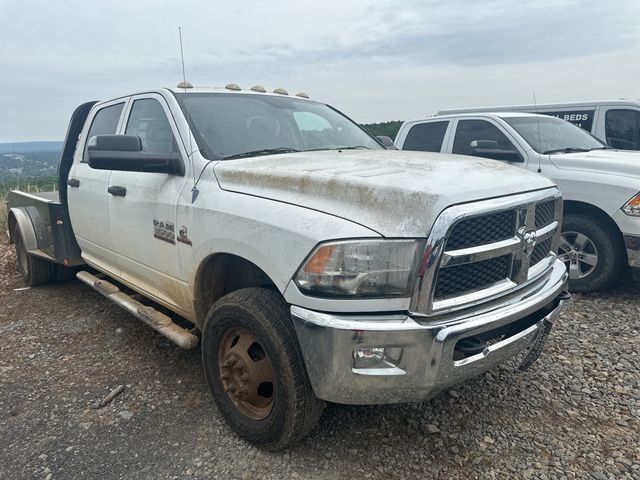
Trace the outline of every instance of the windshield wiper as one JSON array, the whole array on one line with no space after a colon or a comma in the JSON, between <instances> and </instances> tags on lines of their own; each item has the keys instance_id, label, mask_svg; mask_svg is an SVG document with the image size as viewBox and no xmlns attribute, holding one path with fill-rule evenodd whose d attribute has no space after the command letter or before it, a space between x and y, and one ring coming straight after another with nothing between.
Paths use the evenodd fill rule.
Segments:
<instances>
[{"instance_id":1,"label":"windshield wiper","mask_svg":"<svg viewBox=\"0 0 640 480\"><path fill-rule=\"evenodd\" d=\"M566 147L562 148L554 149L543 151L542 154L561 153L587 152L591 150L589 149L579 147Z\"/></svg>"},{"instance_id":2,"label":"windshield wiper","mask_svg":"<svg viewBox=\"0 0 640 480\"><path fill-rule=\"evenodd\" d=\"M612 147L606 146L602 146L600 147L596 147L589 150L589 151L596 150L612 149Z\"/></svg>"},{"instance_id":3,"label":"windshield wiper","mask_svg":"<svg viewBox=\"0 0 640 480\"><path fill-rule=\"evenodd\" d=\"M305 152L321 151L338 150L344 150L365 149L369 149L371 148L363 145L358 145L356 146L345 146L341 147L331 146L302 150Z\"/></svg>"},{"instance_id":4,"label":"windshield wiper","mask_svg":"<svg viewBox=\"0 0 640 480\"><path fill-rule=\"evenodd\" d=\"M244 152L223 157L223 160L244 158L256 156L284 153L300 152L300 150L294 148L288 147L279 147L277 148L263 149L251 151Z\"/></svg>"}]
</instances>

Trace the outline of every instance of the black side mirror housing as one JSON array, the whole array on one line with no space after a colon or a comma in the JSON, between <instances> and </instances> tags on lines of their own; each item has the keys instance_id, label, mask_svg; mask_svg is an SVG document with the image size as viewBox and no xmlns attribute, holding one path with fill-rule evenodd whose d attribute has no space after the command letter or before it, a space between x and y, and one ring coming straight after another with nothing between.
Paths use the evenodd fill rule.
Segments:
<instances>
[{"instance_id":1,"label":"black side mirror housing","mask_svg":"<svg viewBox=\"0 0 640 480\"><path fill-rule=\"evenodd\" d=\"M470 144L472 151L472 155L486 158L511 162L515 162L519 163L524 162L524 158L520 152L516 150L507 150L498 148L498 143L494 140L473 140Z\"/></svg>"},{"instance_id":2,"label":"black side mirror housing","mask_svg":"<svg viewBox=\"0 0 640 480\"><path fill-rule=\"evenodd\" d=\"M377 136L375 137L386 149L393 150L397 150L397 148L391 138L387 136Z\"/></svg>"},{"instance_id":3,"label":"black side mirror housing","mask_svg":"<svg viewBox=\"0 0 640 480\"><path fill-rule=\"evenodd\" d=\"M184 176L185 172L184 164L179 154L147 152L142 151L142 141L138 136L126 135L98 135L91 138L87 145L89 167L100 170L106 170L170 174Z\"/></svg>"}]
</instances>

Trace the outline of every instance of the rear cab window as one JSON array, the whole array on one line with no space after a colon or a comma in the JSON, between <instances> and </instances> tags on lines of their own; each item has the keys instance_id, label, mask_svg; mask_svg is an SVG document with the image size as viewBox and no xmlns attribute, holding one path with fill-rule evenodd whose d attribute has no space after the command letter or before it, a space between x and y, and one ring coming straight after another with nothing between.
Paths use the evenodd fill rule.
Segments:
<instances>
[{"instance_id":1,"label":"rear cab window","mask_svg":"<svg viewBox=\"0 0 640 480\"><path fill-rule=\"evenodd\" d=\"M101 108L96 114L93 119L87 136L87 140L91 139L93 136L102 135L114 134L116 133L120 117L125 104L126 103L123 102ZM87 162L87 148L88 140L85 149L82 162Z\"/></svg>"},{"instance_id":2,"label":"rear cab window","mask_svg":"<svg viewBox=\"0 0 640 480\"><path fill-rule=\"evenodd\" d=\"M432 122L420 123L412 126L408 132L402 148L404 150L436 152L441 152L442 147L449 121L436 121Z\"/></svg>"}]
</instances>

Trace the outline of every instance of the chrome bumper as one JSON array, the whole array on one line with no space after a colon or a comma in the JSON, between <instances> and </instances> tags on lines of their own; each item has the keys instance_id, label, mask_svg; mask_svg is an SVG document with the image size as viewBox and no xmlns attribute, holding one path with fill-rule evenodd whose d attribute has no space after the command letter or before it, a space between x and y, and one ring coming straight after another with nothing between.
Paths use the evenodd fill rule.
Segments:
<instances>
[{"instance_id":1,"label":"chrome bumper","mask_svg":"<svg viewBox=\"0 0 640 480\"><path fill-rule=\"evenodd\" d=\"M531 293L524 292L519 300L482 314L453 319L442 322L419 323L417 318L406 315L333 315L291 306L291 313L310 379L316 395L322 399L336 403L355 404L379 404L421 401L431 398L443 389L477 375L521 353L548 329L561 310L568 276L564 264L558 260L543 281ZM356 364L356 351L385 347L401 353L395 362L386 364L386 368L359 368ZM479 352L461 358L456 346L460 340L486 336L495 330L512 326L514 331L495 343L489 343Z\"/></svg>"}]
</instances>

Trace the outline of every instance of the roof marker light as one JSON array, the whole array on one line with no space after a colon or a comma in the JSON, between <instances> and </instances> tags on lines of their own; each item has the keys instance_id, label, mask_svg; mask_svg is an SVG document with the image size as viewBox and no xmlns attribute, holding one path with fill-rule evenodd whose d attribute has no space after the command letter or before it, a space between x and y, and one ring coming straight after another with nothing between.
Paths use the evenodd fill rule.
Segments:
<instances>
[{"instance_id":1,"label":"roof marker light","mask_svg":"<svg viewBox=\"0 0 640 480\"><path fill-rule=\"evenodd\" d=\"M309 95L304 92L300 92L295 95L295 96L307 99L309 99Z\"/></svg>"},{"instance_id":2,"label":"roof marker light","mask_svg":"<svg viewBox=\"0 0 640 480\"><path fill-rule=\"evenodd\" d=\"M236 91L240 91L241 89L238 85L234 83L230 83L225 86L226 89Z\"/></svg>"},{"instance_id":3,"label":"roof marker light","mask_svg":"<svg viewBox=\"0 0 640 480\"><path fill-rule=\"evenodd\" d=\"M288 95L288 93L286 89L282 88L275 88L277 89L273 90L273 93L284 95Z\"/></svg>"},{"instance_id":4,"label":"roof marker light","mask_svg":"<svg viewBox=\"0 0 640 480\"><path fill-rule=\"evenodd\" d=\"M256 92L265 93L266 93L266 89L262 86L260 85L256 85L250 88L252 89L249 89Z\"/></svg>"},{"instance_id":5,"label":"roof marker light","mask_svg":"<svg viewBox=\"0 0 640 480\"><path fill-rule=\"evenodd\" d=\"M189 88L193 88L193 86L190 82L186 81L181 81L177 86L177 88L185 88L183 89Z\"/></svg>"}]
</instances>

